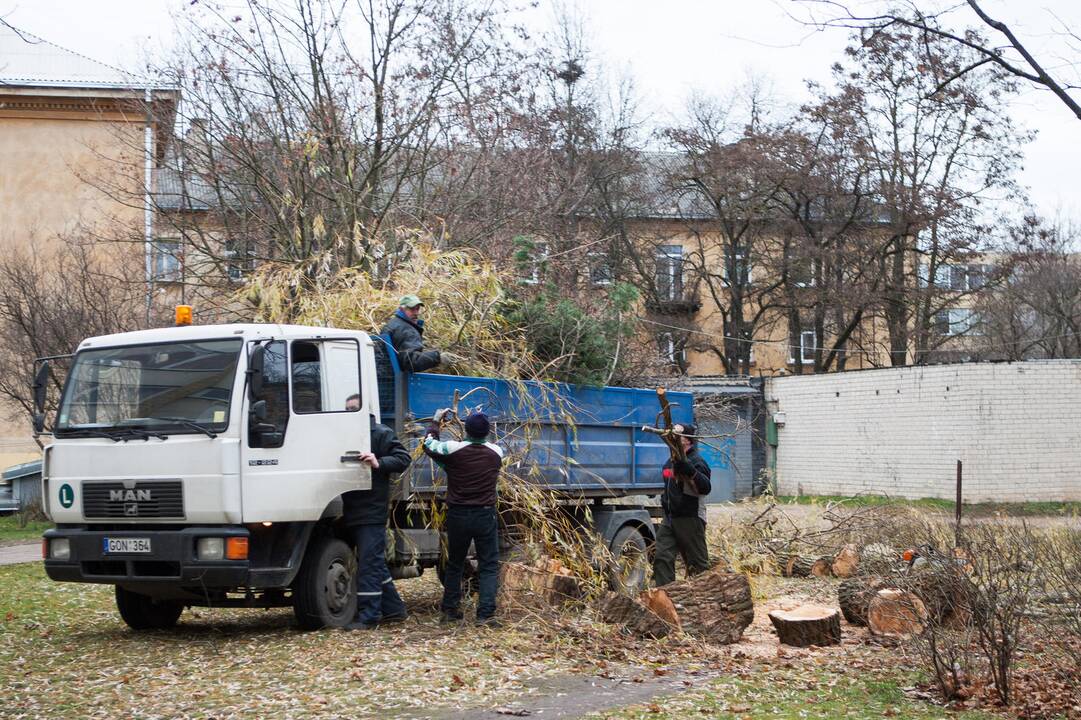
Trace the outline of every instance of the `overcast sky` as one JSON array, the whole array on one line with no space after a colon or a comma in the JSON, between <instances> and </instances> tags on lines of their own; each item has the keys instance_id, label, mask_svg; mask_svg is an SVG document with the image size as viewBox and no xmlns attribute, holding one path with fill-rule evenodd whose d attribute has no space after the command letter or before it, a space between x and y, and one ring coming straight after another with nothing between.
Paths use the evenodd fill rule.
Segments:
<instances>
[{"instance_id":1,"label":"overcast sky","mask_svg":"<svg viewBox=\"0 0 1081 720\"><path fill-rule=\"evenodd\" d=\"M789 17L786 11L800 12L801 7L786 0L581 0L596 60L613 71L631 74L647 109L661 121L675 116L692 93L722 93L751 74L768 77L778 100L797 105L806 98L805 80L828 81L831 63L838 59L847 39L844 30L816 32ZM183 12L190 0L0 0L0 16L15 26L93 58L130 69L135 68L144 48L166 50L173 34L170 10ZM1027 90L1010 108L1018 122L1039 132L1036 140L1027 147L1025 169L1019 176L1039 208L1048 215L1061 211L1081 221L1081 123L1045 91ZM1070 48L1058 27L1081 28L1081 0L985 0L986 9L1009 24L1052 66L1064 66L1081 53ZM537 18L553 15L542 0ZM865 0L851 0L852 7L875 5ZM954 16L959 23L969 12L961 9Z\"/></svg>"}]
</instances>

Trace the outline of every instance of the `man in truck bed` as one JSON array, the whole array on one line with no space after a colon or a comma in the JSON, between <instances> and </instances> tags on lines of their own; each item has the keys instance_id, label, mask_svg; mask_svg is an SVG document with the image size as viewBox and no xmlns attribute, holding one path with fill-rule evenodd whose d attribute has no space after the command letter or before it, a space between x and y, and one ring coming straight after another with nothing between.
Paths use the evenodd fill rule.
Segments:
<instances>
[{"instance_id":1,"label":"man in truck bed","mask_svg":"<svg viewBox=\"0 0 1081 720\"><path fill-rule=\"evenodd\" d=\"M423 303L417 295L405 295L400 300L398 309L382 329L379 334L388 336L399 358L402 369L408 372L423 372L440 364L441 358L439 350L424 350L423 338L424 321L419 317Z\"/></svg>"}]
</instances>

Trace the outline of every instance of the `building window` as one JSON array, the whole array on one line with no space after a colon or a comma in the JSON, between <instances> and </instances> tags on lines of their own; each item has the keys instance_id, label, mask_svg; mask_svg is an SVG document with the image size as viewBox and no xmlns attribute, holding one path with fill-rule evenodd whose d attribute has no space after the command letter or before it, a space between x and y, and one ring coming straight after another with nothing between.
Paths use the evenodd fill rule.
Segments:
<instances>
[{"instance_id":1,"label":"building window","mask_svg":"<svg viewBox=\"0 0 1081 720\"><path fill-rule=\"evenodd\" d=\"M153 243L152 251L153 253L152 262L153 280L159 282L176 282L180 280L181 274L181 246L179 240L160 240Z\"/></svg>"},{"instance_id":2,"label":"building window","mask_svg":"<svg viewBox=\"0 0 1081 720\"><path fill-rule=\"evenodd\" d=\"M254 270L255 263L254 252L250 249L245 249L241 244L229 242L222 254L226 262L226 273L230 281L237 282L243 282L244 278Z\"/></svg>"},{"instance_id":3,"label":"building window","mask_svg":"<svg viewBox=\"0 0 1081 720\"><path fill-rule=\"evenodd\" d=\"M798 262L793 265L790 270L790 277L793 284L796 287L804 288L816 286L816 278L813 264L809 262Z\"/></svg>"},{"instance_id":4,"label":"building window","mask_svg":"<svg viewBox=\"0 0 1081 720\"><path fill-rule=\"evenodd\" d=\"M943 309L934 314L932 324L935 333L941 336L979 335L979 318L976 312L968 308Z\"/></svg>"},{"instance_id":5,"label":"building window","mask_svg":"<svg viewBox=\"0 0 1081 720\"><path fill-rule=\"evenodd\" d=\"M613 281L613 274L612 267L607 255L600 253L591 253L589 256L589 265L590 281L592 285L601 286L611 285Z\"/></svg>"},{"instance_id":6,"label":"building window","mask_svg":"<svg viewBox=\"0 0 1081 720\"><path fill-rule=\"evenodd\" d=\"M942 264L937 267L934 276L934 286L941 288L961 292L978 290L984 287L993 267L985 264ZM925 269L921 274L921 281L923 275L927 274Z\"/></svg>"},{"instance_id":7,"label":"building window","mask_svg":"<svg viewBox=\"0 0 1081 720\"><path fill-rule=\"evenodd\" d=\"M722 266L722 280L728 285L741 283L746 267L746 284L749 285L753 282L753 269L743 253L736 253L730 262L727 256ZM730 264L734 266L736 277L734 281L729 278L728 268Z\"/></svg>"},{"instance_id":8,"label":"building window","mask_svg":"<svg viewBox=\"0 0 1081 720\"><path fill-rule=\"evenodd\" d=\"M661 356L670 363L682 366L686 363L686 359L685 340L670 332L666 332L658 335L658 343Z\"/></svg>"},{"instance_id":9,"label":"building window","mask_svg":"<svg viewBox=\"0 0 1081 720\"><path fill-rule=\"evenodd\" d=\"M798 354L793 351L797 348L790 348L788 363L792 364L813 364L815 360L815 352L817 348L817 338L815 330L801 330L799 337L799 343Z\"/></svg>"},{"instance_id":10,"label":"building window","mask_svg":"<svg viewBox=\"0 0 1081 720\"><path fill-rule=\"evenodd\" d=\"M655 278L658 300L662 301L670 301L681 300L683 295L683 247L678 245L667 245L658 247L655 256Z\"/></svg>"}]
</instances>

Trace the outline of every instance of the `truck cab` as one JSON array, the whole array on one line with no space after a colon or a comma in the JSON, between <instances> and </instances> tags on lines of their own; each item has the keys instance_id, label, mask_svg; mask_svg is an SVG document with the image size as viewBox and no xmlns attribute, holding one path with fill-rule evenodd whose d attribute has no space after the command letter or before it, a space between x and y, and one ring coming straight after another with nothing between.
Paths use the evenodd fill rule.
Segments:
<instances>
[{"instance_id":1,"label":"truck cab","mask_svg":"<svg viewBox=\"0 0 1081 720\"><path fill-rule=\"evenodd\" d=\"M74 355L42 466L43 507L57 527L45 533L45 569L52 579L115 584L119 609L127 624L140 628L171 626L185 605L293 605L302 626L340 625L351 620L355 603L352 555L337 524L343 492L371 487L370 472L356 457L369 450L371 422L380 418L371 338L363 332L299 326L235 324L167 328L91 338L81 343Z\"/></svg>"}]
</instances>

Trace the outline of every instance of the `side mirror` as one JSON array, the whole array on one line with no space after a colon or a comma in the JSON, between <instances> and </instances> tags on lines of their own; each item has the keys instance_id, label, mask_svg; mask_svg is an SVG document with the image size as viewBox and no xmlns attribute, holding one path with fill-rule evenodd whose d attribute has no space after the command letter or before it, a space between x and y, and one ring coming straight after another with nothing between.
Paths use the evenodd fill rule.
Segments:
<instances>
[{"instance_id":1,"label":"side mirror","mask_svg":"<svg viewBox=\"0 0 1081 720\"><path fill-rule=\"evenodd\" d=\"M253 400L257 399L262 393L263 389L263 374L265 358L265 347L262 345L257 345L252 349L249 359L249 366L246 372L248 376L249 397Z\"/></svg>"},{"instance_id":2,"label":"side mirror","mask_svg":"<svg viewBox=\"0 0 1081 720\"><path fill-rule=\"evenodd\" d=\"M32 392L34 407L35 411L32 416L32 422L35 433L43 433L45 426L45 405L47 397L47 385L50 372L49 362L47 360L42 362L35 374L32 386Z\"/></svg>"}]
</instances>

